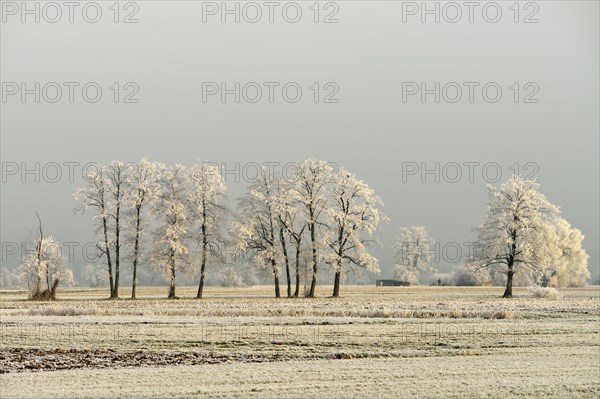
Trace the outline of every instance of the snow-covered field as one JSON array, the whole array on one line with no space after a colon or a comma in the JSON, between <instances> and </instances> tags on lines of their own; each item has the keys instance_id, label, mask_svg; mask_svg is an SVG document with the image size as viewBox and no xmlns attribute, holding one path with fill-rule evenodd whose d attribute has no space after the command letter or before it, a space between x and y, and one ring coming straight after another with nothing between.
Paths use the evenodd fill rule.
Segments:
<instances>
[{"instance_id":1,"label":"snow-covered field","mask_svg":"<svg viewBox=\"0 0 600 399\"><path fill-rule=\"evenodd\" d=\"M179 300L164 300L165 288L141 288L137 297L148 299L107 301L104 290L64 290L56 303L25 302L23 292L5 291L0 293L1 336L0 375L0 397L303 397L458 397L462 398L501 397L600 397L600 292L598 288L560 290L562 299L533 298L527 289L516 289L514 299L501 299L502 288L414 287L342 287L342 299L326 298L332 288L323 286L318 299L273 299L270 287L225 289L209 287L203 300L190 299L195 293L194 287L178 289Z\"/></svg>"}]
</instances>

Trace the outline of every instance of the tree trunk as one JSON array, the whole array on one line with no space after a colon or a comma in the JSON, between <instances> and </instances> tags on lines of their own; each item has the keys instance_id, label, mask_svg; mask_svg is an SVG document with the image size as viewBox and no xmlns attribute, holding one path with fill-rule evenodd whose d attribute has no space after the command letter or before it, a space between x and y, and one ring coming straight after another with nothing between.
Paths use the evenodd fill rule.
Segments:
<instances>
[{"instance_id":1,"label":"tree trunk","mask_svg":"<svg viewBox=\"0 0 600 399\"><path fill-rule=\"evenodd\" d=\"M335 274L333 294L332 296L336 298L339 297L340 281L341 277L342 263L342 258L344 251L344 244L343 240L344 236L344 228L343 226L339 228L338 239L338 245L337 254L338 258L337 261Z\"/></svg>"},{"instance_id":2,"label":"tree trunk","mask_svg":"<svg viewBox=\"0 0 600 399\"><path fill-rule=\"evenodd\" d=\"M43 242L43 236L42 223L38 213L35 212L38 219L39 225L39 229L40 237L37 249L37 252L38 274L41 268L42 244ZM46 267L46 279L47 287L49 290L51 286L50 277L50 272L48 267ZM38 278L38 290L37 288L38 293L41 292L41 279L39 275Z\"/></svg>"},{"instance_id":3,"label":"tree trunk","mask_svg":"<svg viewBox=\"0 0 600 399\"><path fill-rule=\"evenodd\" d=\"M295 272L296 282L294 296L296 299L299 295L300 283L300 255L301 251L300 247L300 243L297 243L296 246L295 270Z\"/></svg>"},{"instance_id":4,"label":"tree trunk","mask_svg":"<svg viewBox=\"0 0 600 399\"><path fill-rule=\"evenodd\" d=\"M56 298L56 291L59 284L60 279L58 278L52 283L51 288L49 285L49 300L55 300Z\"/></svg>"},{"instance_id":5,"label":"tree trunk","mask_svg":"<svg viewBox=\"0 0 600 399\"><path fill-rule=\"evenodd\" d=\"M508 272L507 275L507 283L505 291L503 295L503 298L512 298L512 288L513 278L514 272L511 267Z\"/></svg>"},{"instance_id":6,"label":"tree trunk","mask_svg":"<svg viewBox=\"0 0 600 399\"><path fill-rule=\"evenodd\" d=\"M341 276L341 270L337 270L335 273L334 286L333 293L332 297L336 298L339 297L340 282Z\"/></svg>"},{"instance_id":7,"label":"tree trunk","mask_svg":"<svg viewBox=\"0 0 600 399\"><path fill-rule=\"evenodd\" d=\"M114 283L112 269L112 265L110 253L110 247L108 241L108 228L106 216L102 218L103 224L104 241L105 247L105 252L107 259L108 270L109 272L110 298L113 299L114 289Z\"/></svg>"},{"instance_id":8,"label":"tree trunk","mask_svg":"<svg viewBox=\"0 0 600 399\"><path fill-rule=\"evenodd\" d=\"M51 286L51 284L50 271L48 267L46 267L46 277L47 287L50 288ZM41 251L41 239L40 241L40 251ZM40 252L40 256L41 256L41 252Z\"/></svg>"},{"instance_id":9,"label":"tree trunk","mask_svg":"<svg viewBox=\"0 0 600 399\"><path fill-rule=\"evenodd\" d=\"M315 298L315 293L317 281L317 250L316 237L315 232L316 226L313 222L310 226L311 241L312 247L312 279L309 294L306 296L310 298Z\"/></svg>"},{"instance_id":10,"label":"tree trunk","mask_svg":"<svg viewBox=\"0 0 600 399\"><path fill-rule=\"evenodd\" d=\"M175 255L174 250L171 250L170 269L170 285L169 290L168 299L176 299L176 295L175 290L176 286L175 279L176 279L175 274Z\"/></svg>"},{"instance_id":11,"label":"tree trunk","mask_svg":"<svg viewBox=\"0 0 600 399\"><path fill-rule=\"evenodd\" d=\"M141 206L137 205L136 208L136 234L134 244L134 252L133 267L132 286L132 290L131 299L136 299L136 291L137 281L136 283L137 275L138 254L139 248L139 244L140 222L140 214Z\"/></svg>"},{"instance_id":12,"label":"tree trunk","mask_svg":"<svg viewBox=\"0 0 600 399\"><path fill-rule=\"evenodd\" d=\"M277 268L277 263L275 258L276 250L276 241L274 223L274 219L273 212L271 206L268 207L269 217L269 221L268 242L272 250L272 257L271 261L272 269L274 277L275 293L276 298L280 298L279 275ZM267 188L267 196L270 195Z\"/></svg>"},{"instance_id":13,"label":"tree trunk","mask_svg":"<svg viewBox=\"0 0 600 399\"><path fill-rule=\"evenodd\" d=\"M274 278L275 294L276 299L281 297L280 293L279 278L276 267L276 263L274 259L271 260Z\"/></svg>"},{"instance_id":14,"label":"tree trunk","mask_svg":"<svg viewBox=\"0 0 600 399\"><path fill-rule=\"evenodd\" d=\"M133 264L132 286L131 299L136 299L136 289L137 283L136 285L137 273L137 258L135 258Z\"/></svg>"},{"instance_id":15,"label":"tree trunk","mask_svg":"<svg viewBox=\"0 0 600 399\"><path fill-rule=\"evenodd\" d=\"M280 292L279 280L279 276L276 274L274 274L275 295L276 298L280 298L281 297Z\"/></svg>"},{"instance_id":16,"label":"tree trunk","mask_svg":"<svg viewBox=\"0 0 600 399\"><path fill-rule=\"evenodd\" d=\"M290 298L292 297L291 290L291 282L290 271L289 262L286 243L285 244L285 240L283 228L280 228L279 232L280 236L280 240L285 263L286 272L287 286L287 297Z\"/></svg>"},{"instance_id":17,"label":"tree trunk","mask_svg":"<svg viewBox=\"0 0 600 399\"><path fill-rule=\"evenodd\" d=\"M116 210L115 221L115 273L114 292L113 297L118 300L119 294L120 266L120 204L117 204ZM117 192L117 198L119 198L120 192L120 185Z\"/></svg>"},{"instance_id":18,"label":"tree trunk","mask_svg":"<svg viewBox=\"0 0 600 399\"><path fill-rule=\"evenodd\" d=\"M202 234L202 259L199 285L196 299L202 299L203 293L203 289L205 281L205 271L207 262L208 250L207 230L206 221L207 216L206 213L206 203L203 198L202 204L203 208L202 215L202 224L201 228Z\"/></svg>"},{"instance_id":19,"label":"tree trunk","mask_svg":"<svg viewBox=\"0 0 600 399\"><path fill-rule=\"evenodd\" d=\"M517 234L516 230L511 230L511 237L512 241L510 255L509 253L507 265L508 270L507 275L507 283L505 291L502 298L512 298L512 285L514 273L514 267L516 255L517 247L516 240L517 242Z\"/></svg>"},{"instance_id":20,"label":"tree trunk","mask_svg":"<svg viewBox=\"0 0 600 399\"><path fill-rule=\"evenodd\" d=\"M30 291L30 295L31 299L36 299L41 296L42 289L41 288L41 282L42 280L40 275L38 275L37 280L35 291L31 292Z\"/></svg>"},{"instance_id":21,"label":"tree trunk","mask_svg":"<svg viewBox=\"0 0 600 399\"><path fill-rule=\"evenodd\" d=\"M203 248L202 260L199 285L196 298L198 299L202 299L203 295L203 289L205 282L205 271L207 260L207 248L205 245Z\"/></svg>"},{"instance_id":22,"label":"tree trunk","mask_svg":"<svg viewBox=\"0 0 600 399\"><path fill-rule=\"evenodd\" d=\"M33 296L40 296L41 292L41 277L40 270L42 266L41 257L42 247L43 235L41 219L36 211L35 212L39 222L39 228L40 236L38 244L36 250L37 268L38 272L36 288L35 292ZM49 276L49 270L46 266L46 271L47 285L48 289L50 287Z\"/></svg>"}]
</instances>

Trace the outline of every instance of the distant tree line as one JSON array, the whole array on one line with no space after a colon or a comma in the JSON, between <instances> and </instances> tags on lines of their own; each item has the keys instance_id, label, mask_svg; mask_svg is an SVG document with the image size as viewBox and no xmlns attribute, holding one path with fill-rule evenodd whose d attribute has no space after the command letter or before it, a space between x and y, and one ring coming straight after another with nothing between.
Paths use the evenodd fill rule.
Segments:
<instances>
[{"instance_id":1,"label":"distant tree line","mask_svg":"<svg viewBox=\"0 0 600 399\"><path fill-rule=\"evenodd\" d=\"M176 298L176 276L180 273L198 276L197 298L202 298L206 275L210 267L226 268L228 263L226 248L232 247L250 263L269 272L272 277L276 297L281 297L280 279L285 272L287 297L299 297L301 264L308 257L310 261L310 288L305 296L314 297L319 266L324 264L331 266L334 276L333 296L339 296L342 273L348 268L357 267L379 272L378 260L368 251L377 242L375 234L381 222L388 219L379 209L384 205L368 185L343 168L336 168L324 161L308 160L298 165L294 172L284 178L265 168L260 170L258 177L238 203L237 210L228 209L225 182L215 164L201 163L188 168L182 165L167 165L142 159L137 165L116 161L91 171L86 178L86 185L76 190L75 196L81 203L80 212L92 211L98 235L97 246L106 265L111 298L118 298L123 261L132 263L132 297L135 298L137 267L141 262L161 271L169 282L168 298ZM227 275L233 276L229 268Z\"/></svg>"}]
</instances>

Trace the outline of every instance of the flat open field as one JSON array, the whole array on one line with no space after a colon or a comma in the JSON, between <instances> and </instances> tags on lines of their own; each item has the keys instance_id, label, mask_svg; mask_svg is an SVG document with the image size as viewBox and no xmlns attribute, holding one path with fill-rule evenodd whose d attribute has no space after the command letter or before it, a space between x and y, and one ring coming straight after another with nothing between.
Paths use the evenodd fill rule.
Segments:
<instances>
[{"instance_id":1,"label":"flat open field","mask_svg":"<svg viewBox=\"0 0 600 399\"><path fill-rule=\"evenodd\" d=\"M515 299L501 299L502 288L416 287L342 287L341 299L326 298L332 287L322 286L317 299L273 299L271 286L231 289L207 287L205 300L188 299L196 293L194 287L177 289L182 300L165 300L166 288L141 288L137 300L104 301L106 290L63 290L55 303L26 302L24 292L0 291L1 340L0 365L0 398L25 397L235 397L362 398L369 397L512 398L517 397L600 398L600 288L560 290L562 299L534 299L527 289L515 289ZM123 299L129 295L126 289L121 292Z\"/></svg>"}]
</instances>

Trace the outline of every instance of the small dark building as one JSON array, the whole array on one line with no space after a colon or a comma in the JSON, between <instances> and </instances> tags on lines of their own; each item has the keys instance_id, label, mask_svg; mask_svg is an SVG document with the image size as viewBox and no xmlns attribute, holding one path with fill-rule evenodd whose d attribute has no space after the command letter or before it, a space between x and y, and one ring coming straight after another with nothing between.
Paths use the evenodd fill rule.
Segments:
<instances>
[{"instance_id":1,"label":"small dark building","mask_svg":"<svg viewBox=\"0 0 600 399\"><path fill-rule=\"evenodd\" d=\"M376 286L410 286L410 282L403 281L390 279L379 279L381 280L376 280Z\"/></svg>"}]
</instances>

